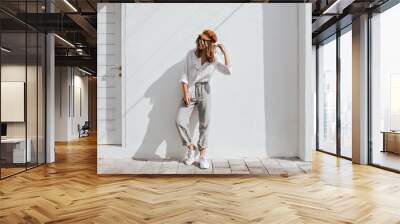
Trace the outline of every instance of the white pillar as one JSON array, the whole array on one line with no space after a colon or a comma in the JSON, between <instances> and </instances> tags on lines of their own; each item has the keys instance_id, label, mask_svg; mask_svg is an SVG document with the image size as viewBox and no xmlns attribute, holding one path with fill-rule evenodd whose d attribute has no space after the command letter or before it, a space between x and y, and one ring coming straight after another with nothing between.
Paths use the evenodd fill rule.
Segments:
<instances>
[{"instance_id":1,"label":"white pillar","mask_svg":"<svg viewBox=\"0 0 400 224\"><path fill-rule=\"evenodd\" d=\"M51 163L55 161L55 147L54 143L55 125L55 53L55 49L54 34L47 34L46 39L47 50L46 55L47 66L46 71L46 106L46 149L46 163Z\"/></svg>"}]
</instances>

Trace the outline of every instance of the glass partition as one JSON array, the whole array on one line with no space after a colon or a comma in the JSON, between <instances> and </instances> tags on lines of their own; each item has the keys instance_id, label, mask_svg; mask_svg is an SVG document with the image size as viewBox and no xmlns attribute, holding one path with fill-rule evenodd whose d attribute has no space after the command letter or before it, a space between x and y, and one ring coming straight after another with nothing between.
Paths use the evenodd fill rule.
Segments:
<instances>
[{"instance_id":1,"label":"glass partition","mask_svg":"<svg viewBox=\"0 0 400 224\"><path fill-rule=\"evenodd\" d=\"M0 66L0 90L1 95L0 100L1 141L0 148L0 177L1 179L37 166L38 165L45 163L45 94L46 90L45 86L46 42L45 34L26 24L13 18L6 14L0 12L0 45L1 49ZM10 10L15 10L15 13L44 13L44 1L19 1L17 5L15 2L5 2L1 1L0 6L5 7Z\"/></svg>"},{"instance_id":2,"label":"glass partition","mask_svg":"<svg viewBox=\"0 0 400 224\"><path fill-rule=\"evenodd\" d=\"M25 32L18 32L14 33L1 33L1 45L2 49L1 64L1 115L2 136L0 145L2 166L1 173L1 177L6 177L25 170L27 163L31 162L31 152L29 149L29 142L27 145L26 136L26 93L27 57L27 40Z\"/></svg>"}]
</instances>

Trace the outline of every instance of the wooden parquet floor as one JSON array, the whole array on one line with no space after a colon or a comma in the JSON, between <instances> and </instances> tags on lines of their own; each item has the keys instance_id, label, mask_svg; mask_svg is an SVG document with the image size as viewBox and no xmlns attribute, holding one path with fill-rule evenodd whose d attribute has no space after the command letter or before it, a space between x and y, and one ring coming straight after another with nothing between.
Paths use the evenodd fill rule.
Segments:
<instances>
[{"instance_id":1,"label":"wooden parquet floor","mask_svg":"<svg viewBox=\"0 0 400 224\"><path fill-rule=\"evenodd\" d=\"M0 181L0 223L158 223L311 223L368 223L375 224L400 223L400 175L372 167L355 165L348 161L320 153L314 153L313 174L289 177L269 176L252 177L248 176L236 177L206 177L202 176L186 177L176 177L154 176L146 177L123 175L96 175L96 143L94 138L87 138L83 140L66 144L57 144L56 163L40 167L4 180Z\"/></svg>"}]
</instances>

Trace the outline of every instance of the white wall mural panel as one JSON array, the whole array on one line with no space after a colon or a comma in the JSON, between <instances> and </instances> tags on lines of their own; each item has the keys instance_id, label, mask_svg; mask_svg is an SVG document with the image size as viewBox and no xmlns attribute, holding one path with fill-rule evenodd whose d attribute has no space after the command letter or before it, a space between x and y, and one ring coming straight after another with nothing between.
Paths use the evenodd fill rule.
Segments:
<instances>
[{"instance_id":1,"label":"white wall mural panel","mask_svg":"<svg viewBox=\"0 0 400 224\"><path fill-rule=\"evenodd\" d=\"M136 3L134 4L122 4L121 10L122 86L122 120L121 126L123 143L121 147L99 145L98 152L99 159L120 159L126 160L133 157L148 159L169 158L180 159L184 153L175 125L176 111L181 98L179 79L182 73L183 59L187 52L195 46L195 39L206 27L215 30L221 43L225 45L231 58L233 69L233 75L215 74L211 83L212 101L211 124L208 154L210 158L265 157L288 157L299 156L304 159L311 151L310 142L303 139L311 129L312 121L307 118L306 108L312 108L312 91L305 91L310 85L310 60L304 59L311 56L311 22L303 18L311 18L311 8L309 4L235 4L160 4ZM106 135L106 122L101 125L105 113L99 110L99 122L98 131ZM103 88L98 88L99 102L106 93ZM99 56L104 63L111 63L103 56ZM193 128L195 140L197 140L197 128ZM99 17L108 17L99 10ZM101 79L101 67L98 67L99 74Z\"/></svg>"}]
</instances>

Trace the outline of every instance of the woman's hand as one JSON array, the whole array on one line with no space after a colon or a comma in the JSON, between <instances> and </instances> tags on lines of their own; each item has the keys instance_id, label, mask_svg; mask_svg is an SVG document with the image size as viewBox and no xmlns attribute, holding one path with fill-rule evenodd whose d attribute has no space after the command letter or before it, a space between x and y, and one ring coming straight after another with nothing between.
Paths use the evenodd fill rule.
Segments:
<instances>
[{"instance_id":1,"label":"woman's hand","mask_svg":"<svg viewBox=\"0 0 400 224\"><path fill-rule=\"evenodd\" d=\"M218 46L222 52L225 53L226 51L225 50L225 46L222 44L217 44L217 48Z\"/></svg>"},{"instance_id":2,"label":"woman's hand","mask_svg":"<svg viewBox=\"0 0 400 224\"><path fill-rule=\"evenodd\" d=\"M183 95L183 100L186 106L188 106L189 105L191 100L190 95L188 90L188 86L187 83L182 83L181 87Z\"/></svg>"},{"instance_id":3,"label":"woman's hand","mask_svg":"<svg viewBox=\"0 0 400 224\"><path fill-rule=\"evenodd\" d=\"M184 94L183 99L184 102L187 107L189 105L191 101L190 95L189 97L189 94Z\"/></svg>"},{"instance_id":4,"label":"woman's hand","mask_svg":"<svg viewBox=\"0 0 400 224\"><path fill-rule=\"evenodd\" d=\"M224 45L222 44L217 44L217 48L218 46L222 52L224 56L225 65L229 65L230 63L229 57L227 51L226 53L226 49Z\"/></svg>"}]
</instances>

